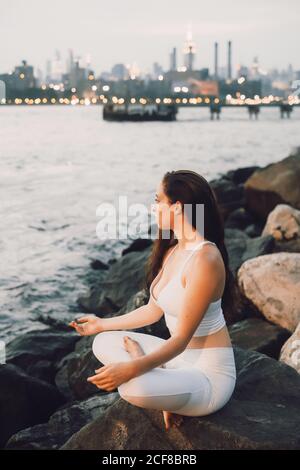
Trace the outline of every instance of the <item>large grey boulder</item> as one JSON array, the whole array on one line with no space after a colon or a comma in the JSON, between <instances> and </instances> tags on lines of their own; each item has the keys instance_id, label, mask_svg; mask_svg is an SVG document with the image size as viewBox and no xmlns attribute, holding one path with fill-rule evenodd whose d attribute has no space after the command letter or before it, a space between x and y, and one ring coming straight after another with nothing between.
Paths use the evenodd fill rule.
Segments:
<instances>
[{"instance_id":1,"label":"large grey boulder","mask_svg":"<svg viewBox=\"0 0 300 470\"><path fill-rule=\"evenodd\" d=\"M280 352L283 345L291 335L290 331L277 325L275 325L263 318L251 317L235 323L229 326L228 329L232 344L244 349L248 349L263 353L275 359L279 359Z\"/></svg>"},{"instance_id":2,"label":"large grey boulder","mask_svg":"<svg viewBox=\"0 0 300 470\"><path fill-rule=\"evenodd\" d=\"M278 162L269 164L266 167L257 169L247 180L244 185L244 189L246 202L246 208L264 221L277 204L288 204L299 210L300 208L300 146L286 158Z\"/></svg>"},{"instance_id":3,"label":"large grey boulder","mask_svg":"<svg viewBox=\"0 0 300 470\"><path fill-rule=\"evenodd\" d=\"M54 384L54 377L57 370L57 363L67 354L74 349L74 347L79 338L77 333L75 333L70 327L68 332L57 330L54 328L46 328L48 329L30 331L15 338L6 345L6 362L20 367L30 375L36 377Z\"/></svg>"},{"instance_id":4,"label":"large grey boulder","mask_svg":"<svg viewBox=\"0 0 300 470\"><path fill-rule=\"evenodd\" d=\"M289 253L283 252L259 256L255 258L247 260L240 268L238 272L238 284L244 295L249 299L268 321L294 332L300 320L300 298L299 294L300 290L300 253Z\"/></svg>"},{"instance_id":5,"label":"large grey boulder","mask_svg":"<svg viewBox=\"0 0 300 470\"><path fill-rule=\"evenodd\" d=\"M271 235L275 238L275 247L274 251L279 251L300 252L300 211L286 204L278 204L268 216L266 223L261 234L262 236Z\"/></svg>"},{"instance_id":6,"label":"large grey boulder","mask_svg":"<svg viewBox=\"0 0 300 470\"><path fill-rule=\"evenodd\" d=\"M300 373L300 321L298 325L294 332L281 348L279 360L287 364L292 367Z\"/></svg>"},{"instance_id":7,"label":"large grey boulder","mask_svg":"<svg viewBox=\"0 0 300 470\"><path fill-rule=\"evenodd\" d=\"M24 428L48 421L49 417L53 414L58 407L65 403L65 397L53 386L39 379L30 376L13 364L0 364L0 371L0 447L2 447L11 435Z\"/></svg>"},{"instance_id":8,"label":"large grey boulder","mask_svg":"<svg viewBox=\"0 0 300 470\"><path fill-rule=\"evenodd\" d=\"M245 261L252 258L266 254L272 253L274 245L274 238L270 235L254 237L249 237L246 233L239 229L225 228L225 243L229 258L229 267L236 276L238 270Z\"/></svg>"},{"instance_id":9,"label":"large grey boulder","mask_svg":"<svg viewBox=\"0 0 300 470\"><path fill-rule=\"evenodd\" d=\"M48 422L26 428L11 436L6 444L5 449L48 450L57 449L67 441L71 436L85 425L103 414L107 408L119 398L118 392L104 395L97 394L90 397L85 400L68 403L57 410L50 418Z\"/></svg>"},{"instance_id":10,"label":"large grey boulder","mask_svg":"<svg viewBox=\"0 0 300 470\"><path fill-rule=\"evenodd\" d=\"M102 315L108 315L121 309L127 302L132 295L145 287L145 267L151 251L151 245L142 251L131 251L122 256L111 265L104 279L102 279L91 288L87 295L79 297L78 303L85 311Z\"/></svg>"}]
</instances>

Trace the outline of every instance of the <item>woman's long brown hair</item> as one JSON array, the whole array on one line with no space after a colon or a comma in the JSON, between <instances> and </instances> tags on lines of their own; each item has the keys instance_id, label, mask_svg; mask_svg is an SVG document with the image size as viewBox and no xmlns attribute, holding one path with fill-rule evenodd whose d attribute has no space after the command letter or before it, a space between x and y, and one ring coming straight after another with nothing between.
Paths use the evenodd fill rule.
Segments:
<instances>
[{"instance_id":1,"label":"woman's long brown hair","mask_svg":"<svg viewBox=\"0 0 300 470\"><path fill-rule=\"evenodd\" d=\"M222 256L226 272L225 286L222 298L222 307L225 319L229 323L233 323L236 319L237 310L239 306L239 290L234 276L229 267L228 253L224 241L224 226L223 219L220 212L216 196L212 188L204 177L194 171L188 170L167 171L163 176L162 183L163 189L171 204L177 201L181 202L183 211L186 204L190 204L188 214L190 223L196 230L196 216L197 204L203 204L204 212L204 238L215 243L220 251ZM170 235L168 238L163 237L163 230L158 227L158 236L153 243L152 251L145 266L146 272L146 287L149 289L152 282L157 275L161 268L163 259L166 252L171 246L175 246L178 242L172 230L169 231Z\"/></svg>"}]
</instances>

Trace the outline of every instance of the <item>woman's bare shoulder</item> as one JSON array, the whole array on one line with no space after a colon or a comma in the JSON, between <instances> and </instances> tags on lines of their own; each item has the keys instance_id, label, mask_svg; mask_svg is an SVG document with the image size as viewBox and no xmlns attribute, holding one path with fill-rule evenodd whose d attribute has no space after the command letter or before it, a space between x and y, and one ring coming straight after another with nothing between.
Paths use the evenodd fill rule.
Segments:
<instances>
[{"instance_id":1,"label":"woman's bare shoulder","mask_svg":"<svg viewBox=\"0 0 300 470\"><path fill-rule=\"evenodd\" d=\"M187 278L187 277L193 275L195 272L200 274L204 272L220 279L220 281L225 274L225 268L222 256L220 251L217 246L209 244L205 244L198 250L196 250L183 271L183 279L185 283Z\"/></svg>"}]
</instances>

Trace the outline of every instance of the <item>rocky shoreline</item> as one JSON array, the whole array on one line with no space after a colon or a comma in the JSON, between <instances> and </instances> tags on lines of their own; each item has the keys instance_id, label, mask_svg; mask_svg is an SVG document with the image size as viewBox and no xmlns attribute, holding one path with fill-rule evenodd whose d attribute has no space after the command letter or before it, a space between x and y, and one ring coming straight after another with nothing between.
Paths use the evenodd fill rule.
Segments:
<instances>
[{"instance_id":1,"label":"rocky shoreline","mask_svg":"<svg viewBox=\"0 0 300 470\"><path fill-rule=\"evenodd\" d=\"M230 401L218 412L202 417L185 418L182 426L178 429L164 430L162 412L136 407L123 400L117 392L102 391L85 380L101 365L92 353L91 346L94 337L81 337L67 325L74 315L38 319L48 325L47 329L32 331L12 340L7 346L6 364L0 364L0 446L5 449L131 449L161 450L182 449L300 449L300 147L284 159L264 167L247 167L233 170L210 182L217 195L225 223L225 241L229 256L231 270L237 278L242 306L227 320L237 365L237 386ZM122 256L107 264L95 259L92 264L94 282L88 295L79 297L78 304L82 311L109 316L120 315L148 302L149 292L143 286L145 265L153 243L150 238L136 240L122 252ZM134 330L166 338L170 336L163 317L158 323Z\"/></svg>"}]
</instances>

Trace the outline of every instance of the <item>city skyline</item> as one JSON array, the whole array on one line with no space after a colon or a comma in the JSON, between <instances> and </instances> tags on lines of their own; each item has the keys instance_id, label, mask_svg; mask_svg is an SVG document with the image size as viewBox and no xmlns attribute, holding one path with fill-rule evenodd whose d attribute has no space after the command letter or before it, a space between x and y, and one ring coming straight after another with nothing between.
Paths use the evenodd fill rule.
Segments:
<instances>
[{"instance_id":1,"label":"city skyline","mask_svg":"<svg viewBox=\"0 0 300 470\"><path fill-rule=\"evenodd\" d=\"M207 67L212 71L214 66L214 41L219 43L219 67L226 67L227 41L231 40L233 45L232 56L232 67L234 72L239 64L250 66L257 56L264 70L276 69L281 70L286 69L291 63L294 69L300 69L300 61L296 46L299 41L298 22L300 7L296 0L288 0L288 9L279 1L266 0L263 5L256 0L251 1L251 5L233 0L216 1L207 6L204 2L188 1L184 3L172 1L172 10L167 2L160 4L155 0L151 4L151 10L147 9L135 0L107 4L94 0L87 0L83 11L81 2L77 1L60 3L54 0L50 4L43 1L29 0L24 4L19 0L12 0L9 4L2 7L0 23L1 29L0 53L1 57L1 72L12 70L15 65L25 59L35 67L45 71L47 60L53 60L55 50L63 51L63 59L67 58L67 51L72 48L76 55L84 58L89 53L92 68L97 74L110 69L117 63L134 64L144 73L151 73L155 62L159 63L165 70L169 68L169 57L173 46L177 48L178 66L183 65L183 47L187 32L191 30L196 48L194 68L199 69ZM5 39L5 35L10 36L9 47Z\"/></svg>"}]
</instances>

